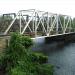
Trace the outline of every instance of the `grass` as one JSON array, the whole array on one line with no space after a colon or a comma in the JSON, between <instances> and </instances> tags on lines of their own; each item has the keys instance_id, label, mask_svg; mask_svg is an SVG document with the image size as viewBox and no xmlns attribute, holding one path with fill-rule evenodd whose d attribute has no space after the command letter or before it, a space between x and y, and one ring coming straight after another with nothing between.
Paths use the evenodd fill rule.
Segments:
<instances>
[{"instance_id":1,"label":"grass","mask_svg":"<svg viewBox=\"0 0 75 75\"><path fill-rule=\"evenodd\" d=\"M6 39L2 38L0 38L0 56L1 54L6 47Z\"/></svg>"}]
</instances>

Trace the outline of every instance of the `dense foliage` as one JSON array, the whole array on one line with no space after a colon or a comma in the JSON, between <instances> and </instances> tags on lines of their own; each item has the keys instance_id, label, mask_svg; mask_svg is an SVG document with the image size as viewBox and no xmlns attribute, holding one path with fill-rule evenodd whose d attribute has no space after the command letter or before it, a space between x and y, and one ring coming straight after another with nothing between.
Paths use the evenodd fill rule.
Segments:
<instances>
[{"instance_id":1,"label":"dense foliage","mask_svg":"<svg viewBox=\"0 0 75 75\"><path fill-rule=\"evenodd\" d=\"M41 54L33 52L30 50L30 46L32 46L32 44L33 44L31 39L28 37L23 36L17 33L13 33L11 36L11 38L9 44L9 45L5 51L4 54L0 59L0 75L4 75L2 74L7 75L53 75L53 66L48 64L44 64L46 63L48 58L46 57L48 56L44 56L44 55L40 53Z\"/></svg>"}]
</instances>

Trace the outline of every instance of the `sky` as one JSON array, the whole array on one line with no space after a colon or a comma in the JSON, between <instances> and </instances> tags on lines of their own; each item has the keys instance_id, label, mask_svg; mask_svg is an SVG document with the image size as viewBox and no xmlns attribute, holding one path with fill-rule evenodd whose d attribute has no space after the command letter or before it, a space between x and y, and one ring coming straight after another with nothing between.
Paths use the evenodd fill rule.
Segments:
<instances>
[{"instance_id":1,"label":"sky","mask_svg":"<svg viewBox=\"0 0 75 75\"><path fill-rule=\"evenodd\" d=\"M12 13L16 12L16 13L20 10L34 9L43 11L47 11L53 13L61 14L65 15L69 15L73 17L75 17L75 0L0 0L0 14L7 13Z\"/></svg>"}]
</instances>

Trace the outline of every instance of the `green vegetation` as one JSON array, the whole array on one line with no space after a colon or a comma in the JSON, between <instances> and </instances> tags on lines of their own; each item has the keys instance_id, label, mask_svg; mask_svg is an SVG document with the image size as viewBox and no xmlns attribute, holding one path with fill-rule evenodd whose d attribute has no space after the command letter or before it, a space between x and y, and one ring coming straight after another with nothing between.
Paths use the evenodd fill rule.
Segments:
<instances>
[{"instance_id":1,"label":"green vegetation","mask_svg":"<svg viewBox=\"0 0 75 75\"><path fill-rule=\"evenodd\" d=\"M47 62L48 58L49 57L42 55L44 54L32 52L30 49L30 48L32 45L33 44L31 39L28 37L23 36L18 33L13 33L11 36L11 38L9 44L9 45L6 49L3 54L0 58L0 75L53 75L53 66L49 64L44 64Z\"/></svg>"}]
</instances>

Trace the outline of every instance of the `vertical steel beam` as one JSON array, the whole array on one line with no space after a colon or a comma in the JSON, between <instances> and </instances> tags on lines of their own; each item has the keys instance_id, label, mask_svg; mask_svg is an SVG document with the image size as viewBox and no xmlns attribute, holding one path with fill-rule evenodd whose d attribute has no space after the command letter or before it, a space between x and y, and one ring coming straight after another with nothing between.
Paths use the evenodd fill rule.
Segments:
<instances>
[{"instance_id":1,"label":"vertical steel beam","mask_svg":"<svg viewBox=\"0 0 75 75\"><path fill-rule=\"evenodd\" d=\"M58 34L58 30L59 26L58 20L59 16L57 14L56 19L56 34Z\"/></svg>"},{"instance_id":2,"label":"vertical steel beam","mask_svg":"<svg viewBox=\"0 0 75 75\"><path fill-rule=\"evenodd\" d=\"M64 21L63 30L63 34L65 34L65 18L64 16Z\"/></svg>"},{"instance_id":3,"label":"vertical steel beam","mask_svg":"<svg viewBox=\"0 0 75 75\"><path fill-rule=\"evenodd\" d=\"M69 28L69 32L71 32L72 27L71 20L71 16L70 18L70 23Z\"/></svg>"},{"instance_id":4,"label":"vertical steel beam","mask_svg":"<svg viewBox=\"0 0 75 75\"><path fill-rule=\"evenodd\" d=\"M49 36L49 13L47 11L47 36Z\"/></svg>"},{"instance_id":5,"label":"vertical steel beam","mask_svg":"<svg viewBox=\"0 0 75 75\"><path fill-rule=\"evenodd\" d=\"M35 16L34 15L32 22L33 22L32 29L34 34L35 29L34 25L35 26L34 24L35 20L34 21Z\"/></svg>"},{"instance_id":6,"label":"vertical steel beam","mask_svg":"<svg viewBox=\"0 0 75 75\"><path fill-rule=\"evenodd\" d=\"M37 25L37 12L35 10L35 27L34 25L35 31L35 37L37 37L37 27L36 29Z\"/></svg>"},{"instance_id":7,"label":"vertical steel beam","mask_svg":"<svg viewBox=\"0 0 75 75\"><path fill-rule=\"evenodd\" d=\"M21 33L21 26L22 28L21 21L21 12L20 11L19 16L20 28L20 35Z\"/></svg>"}]
</instances>

